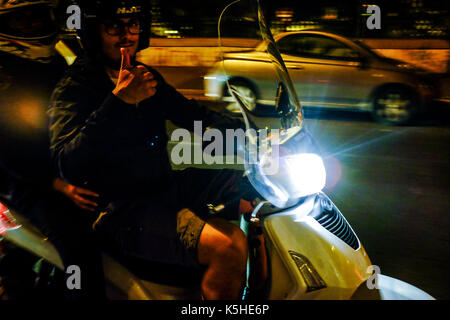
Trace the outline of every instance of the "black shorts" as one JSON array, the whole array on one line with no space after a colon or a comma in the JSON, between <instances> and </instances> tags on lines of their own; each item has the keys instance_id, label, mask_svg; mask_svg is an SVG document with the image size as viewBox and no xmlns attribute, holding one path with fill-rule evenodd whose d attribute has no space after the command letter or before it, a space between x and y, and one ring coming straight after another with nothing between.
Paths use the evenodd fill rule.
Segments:
<instances>
[{"instance_id":1,"label":"black shorts","mask_svg":"<svg viewBox=\"0 0 450 320\"><path fill-rule=\"evenodd\" d=\"M216 215L229 220L238 219L238 213L243 172L229 169L217 170L190 168L180 171L175 171L168 188L156 195L150 195L144 199L142 198L112 203L111 212L104 217L96 228L105 243L122 257L127 257L197 269L201 268L198 262L197 249L200 235L207 220L211 215L207 208L208 204L218 205L226 203L226 208Z\"/></svg>"}]
</instances>

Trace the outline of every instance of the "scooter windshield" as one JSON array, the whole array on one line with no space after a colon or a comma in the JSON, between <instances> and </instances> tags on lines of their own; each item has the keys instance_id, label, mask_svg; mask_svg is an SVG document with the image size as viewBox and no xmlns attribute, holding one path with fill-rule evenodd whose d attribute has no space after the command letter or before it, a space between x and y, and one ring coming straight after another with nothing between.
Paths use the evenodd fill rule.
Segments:
<instances>
[{"instance_id":1,"label":"scooter windshield","mask_svg":"<svg viewBox=\"0 0 450 320\"><path fill-rule=\"evenodd\" d=\"M246 136L244 150L246 175L253 186L264 198L279 208L287 207L294 204L302 197L321 191L325 184L325 169L317 147L304 125L301 105L285 64L264 17L263 4L261 0L238 0L231 3L223 10L218 23L219 43L221 50L221 67L228 89L243 117L246 125ZM246 34L252 34L262 41L254 51L242 54L238 52L224 53L229 50L225 47L224 42L237 37L244 27ZM249 88L254 87L251 78L256 78L264 84L265 95L273 96L267 101L260 101L254 92L251 100L248 94ZM271 109L275 112L269 118L257 109Z\"/></svg>"}]
</instances>

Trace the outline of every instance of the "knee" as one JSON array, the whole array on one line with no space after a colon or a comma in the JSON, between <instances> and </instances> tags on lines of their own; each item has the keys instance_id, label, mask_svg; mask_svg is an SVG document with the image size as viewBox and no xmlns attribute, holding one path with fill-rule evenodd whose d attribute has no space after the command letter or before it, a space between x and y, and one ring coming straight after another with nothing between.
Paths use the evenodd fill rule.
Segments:
<instances>
[{"instance_id":1,"label":"knee","mask_svg":"<svg viewBox=\"0 0 450 320\"><path fill-rule=\"evenodd\" d=\"M227 232L223 235L222 239L217 239L216 246L214 253L215 259L218 263L229 265L229 264L238 265L243 265L246 263L248 254L248 249L246 236L240 228L236 226L231 224L227 230Z\"/></svg>"}]
</instances>

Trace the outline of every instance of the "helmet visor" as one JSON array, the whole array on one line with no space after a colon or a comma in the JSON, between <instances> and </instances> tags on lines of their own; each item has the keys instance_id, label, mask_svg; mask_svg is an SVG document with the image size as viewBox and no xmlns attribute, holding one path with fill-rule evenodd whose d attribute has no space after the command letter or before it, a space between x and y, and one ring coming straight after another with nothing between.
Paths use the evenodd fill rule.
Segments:
<instances>
[{"instance_id":1,"label":"helmet visor","mask_svg":"<svg viewBox=\"0 0 450 320\"><path fill-rule=\"evenodd\" d=\"M51 36L57 33L57 25L53 10L47 6L28 6L30 7L23 8L3 14L0 20L0 34L2 34L9 37L21 39L37 39Z\"/></svg>"}]
</instances>

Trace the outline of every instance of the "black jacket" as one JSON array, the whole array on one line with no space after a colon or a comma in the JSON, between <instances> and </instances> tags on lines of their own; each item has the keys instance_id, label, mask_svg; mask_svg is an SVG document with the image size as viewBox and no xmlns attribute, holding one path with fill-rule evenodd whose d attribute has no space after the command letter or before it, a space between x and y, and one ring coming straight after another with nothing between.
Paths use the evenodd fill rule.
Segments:
<instances>
[{"instance_id":1,"label":"black jacket","mask_svg":"<svg viewBox=\"0 0 450 320\"><path fill-rule=\"evenodd\" d=\"M22 58L6 53L0 52L0 198L7 198L20 205L24 205L23 200L31 194L50 189L54 174L49 149L49 139L47 117L47 110L50 96L58 81L63 75L67 65L64 60L58 56L49 63L45 64Z\"/></svg>"},{"instance_id":2,"label":"black jacket","mask_svg":"<svg viewBox=\"0 0 450 320\"><path fill-rule=\"evenodd\" d=\"M242 120L229 118L199 105L193 100L188 100L167 83L157 71L148 67L158 82L157 91L154 96L141 102L138 106L127 104L111 93L115 86L101 65L95 63L87 58L83 58L76 61L57 86L52 96L49 112L50 118L51 150L63 178L76 185L85 186L99 193L110 201L117 199L133 197L161 191L170 182L172 172L167 150L168 137L166 131L166 120L172 121L175 125L192 131L195 119L203 121L203 128L210 126L224 128L243 128Z\"/></svg>"}]
</instances>

